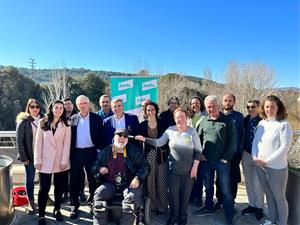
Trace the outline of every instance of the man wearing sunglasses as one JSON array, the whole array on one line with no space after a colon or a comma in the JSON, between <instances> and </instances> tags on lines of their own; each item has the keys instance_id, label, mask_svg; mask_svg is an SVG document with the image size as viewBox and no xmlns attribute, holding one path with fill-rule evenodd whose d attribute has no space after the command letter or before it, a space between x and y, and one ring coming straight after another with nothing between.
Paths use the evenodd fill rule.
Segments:
<instances>
[{"instance_id":1,"label":"man wearing sunglasses","mask_svg":"<svg viewBox=\"0 0 300 225\"><path fill-rule=\"evenodd\" d=\"M113 143L100 151L92 169L92 172L96 178L100 182L100 186L96 190L94 196L94 225L102 225L107 224L107 210L103 211L98 211L97 208L101 207L104 201L109 201L114 197L116 192L123 193L124 198L122 202L123 214L120 225L126 221L126 224L135 224L136 219L132 213L132 209L136 213L141 201L142 193L142 182L145 178L148 170L143 153L137 146L127 142L129 133L125 128L119 128L114 131Z\"/></svg>"},{"instance_id":2,"label":"man wearing sunglasses","mask_svg":"<svg viewBox=\"0 0 300 225\"><path fill-rule=\"evenodd\" d=\"M246 107L248 114L244 119L244 126L245 130L244 135L243 153L242 162L243 170L245 179L247 195L248 196L249 206L241 211L243 215L248 215L252 214L255 215L257 220L259 220L264 216L263 212L264 200L264 195L263 190L258 179L255 168L255 162L253 161L251 149L252 149L252 144L257 125L261 119L259 115L259 110L260 102L257 100L249 100Z\"/></svg>"}]
</instances>

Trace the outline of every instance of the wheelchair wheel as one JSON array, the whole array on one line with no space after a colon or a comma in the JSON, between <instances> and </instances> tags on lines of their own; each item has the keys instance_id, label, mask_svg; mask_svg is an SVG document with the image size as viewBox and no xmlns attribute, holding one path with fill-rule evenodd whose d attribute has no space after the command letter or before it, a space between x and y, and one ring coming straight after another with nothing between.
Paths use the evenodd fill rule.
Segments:
<instances>
[{"instance_id":1,"label":"wheelchair wheel","mask_svg":"<svg viewBox=\"0 0 300 225\"><path fill-rule=\"evenodd\" d=\"M150 199L149 197L145 197L144 200L144 219L145 225L150 225Z\"/></svg>"}]
</instances>

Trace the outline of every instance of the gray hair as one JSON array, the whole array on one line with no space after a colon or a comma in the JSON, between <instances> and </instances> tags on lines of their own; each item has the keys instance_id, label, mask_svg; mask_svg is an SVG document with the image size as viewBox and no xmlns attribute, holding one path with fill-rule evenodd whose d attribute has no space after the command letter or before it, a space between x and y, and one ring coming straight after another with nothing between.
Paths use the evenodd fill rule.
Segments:
<instances>
[{"instance_id":1,"label":"gray hair","mask_svg":"<svg viewBox=\"0 0 300 225\"><path fill-rule=\"evenodd\" d=\"M78 104L79 100L83 99L87 101L89 104L90 102L90 101L88 97L84 95L79 95L76 99L76 106Z\"/></svg>"},{"instance_id":2,"label":"gray hair","mask_svg":"<svg viewBox=\"0 0 300 225\"><path fill-rule=\"evenodd\" d=\"M219 100L217 96L212 95L208 95L207 98L206 96L204 100L205 106L207 102L215 102L218 106L219 104Z\"/></svg>"}]
</instances>

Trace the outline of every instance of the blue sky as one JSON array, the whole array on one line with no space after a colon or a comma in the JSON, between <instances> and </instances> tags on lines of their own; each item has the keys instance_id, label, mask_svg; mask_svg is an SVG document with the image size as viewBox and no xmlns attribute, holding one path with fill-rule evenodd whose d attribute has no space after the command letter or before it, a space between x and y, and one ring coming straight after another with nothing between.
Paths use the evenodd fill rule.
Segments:
<instances>
[{"instance_id":1,"label":"blue sky","mask_svg":"<svg viewBox=\"0 0 300 225\"><path fill-rule=\"evenodd\" d=\"M36 59L36 68L59 68L63 67L130 72L136 72L144 67L149 68L152 74L172 72L177 72L201 77L205 68L210 68L214 80L218 81L224 72L229 61L235 61L241 64L253 62L263 63L274 69L280 88L289 86L300 87L299 74L299 0L238 0L234 1L226 0L187 0L183 1L173 0L101 0L87 1L67 0L29 1L1 0L0 15L0 65L12 65L20 67L29 67L29 57Z\"/></svg>"}]
</instances>

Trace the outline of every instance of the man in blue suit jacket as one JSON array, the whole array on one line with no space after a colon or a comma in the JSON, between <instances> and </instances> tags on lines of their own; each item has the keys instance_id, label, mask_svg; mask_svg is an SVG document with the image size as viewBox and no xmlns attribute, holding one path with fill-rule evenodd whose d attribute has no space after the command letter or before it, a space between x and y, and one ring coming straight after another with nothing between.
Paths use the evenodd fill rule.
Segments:
<instances>
[{"instance_id":1,"label":"man in blue suit jacket","mask_svg":"<svg viewBox=\"0 0 300 225\"><path fill-rule=\"evenodd\" d=\"M111 101L111 107L114 114L104 120L104 131L105 135L104 140L105 146L112 144L115 130L118 128L125 128L129 131L129 135L135 136L139 134L139 124L137 116L132 114L126 113L124 113L124 109L123 104L121 99L115 99Z\"/></svg>"}]
</instances>

